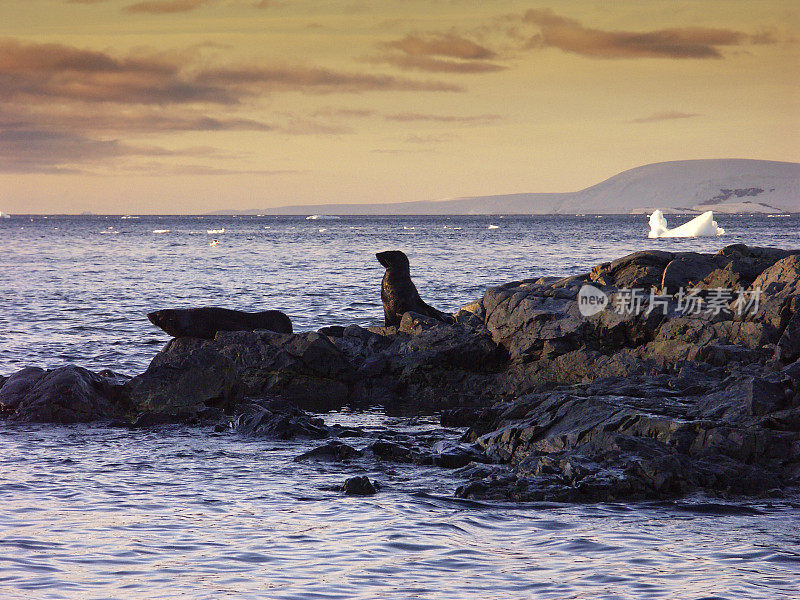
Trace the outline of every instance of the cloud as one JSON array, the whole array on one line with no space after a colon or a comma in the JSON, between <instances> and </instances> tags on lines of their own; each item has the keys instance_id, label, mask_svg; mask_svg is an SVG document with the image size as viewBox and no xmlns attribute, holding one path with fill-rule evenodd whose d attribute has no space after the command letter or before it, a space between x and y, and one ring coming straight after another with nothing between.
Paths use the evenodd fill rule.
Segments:
<instances>
[{"instance_id":1,"label":"cloud","mask_svg":"<svg viewBox=\"0 0 800 600\"><path fill-rule=\"evenodd\" d=\"M488 72L504 70L506 67L495 63L484 61L459 61L445 60L423 56L388 55L381 58L378 62L384 62L408 70L418 70L431 72L448 73L473 73Z\"/></svg>"},{"instance_id":2,"label":"cloud","mask_svg":"<svg viewBox=\"0 0 800 600\"><path fill-rule=\"evenodd\" d=\"M409 135L403 139L403 142L414 144L425 144L440 143L453 140L455 136L449 135Z\"/></svg>"},{"instance_id":3,"label":"cloud","mask_svg":"<svg viewBox=\"0 0 800 600\"><path fill-rule=\"evenodd\" d=\"M319 117L319 116L328 117L363 118L374 115L375 111L371 109L359 109L339 108L337 109L328 107L328 108L321 109L314 112L312 116Z\"/></svg>"},{"instance_id":4,"label":"cloud","mask_svg":"<svg viewBox=\"0 0 800 600\"><path fill-rule=\"evenodd\" d=\"M109 159L139 154L156 155L164 155L168 152L157 148L138 148L116 140L103 140L93 139L76 133L47 131L31 129L5 129L0 132L0 171L7 172L73 172L80 171L73 165L84 164L99 164Z\"/></svg>"},{"instance_id":5,"label":"cloud","mask_svg":"<svg viewBox=\"0 0 800 600\"><path fill-rule=\"evenodd\" d=\"M279 127L278 130L282 133L293 135L313 135L320 134L333 135L348 134L354 132L353 128L327 124L305 119L296 118L292 118L288 123Z\"/></svg>"},{"instance_id":6,"label":"cloud","mask_svg":"<svg viewBox=\"0 0 800 600\"><path fill-rule=\"evenodd\" d=\"M743 32L725 29L695 27L666 29L641 32L619 31L607 31L585 27L577 20L559 16L549 9L530 9L523 16L521 21L538 28L539 32L528 38L527 46L531 48L542 47L552 47L585 56L597 58L662 58L685 59L718 59L723 57L719 46L737 46L749 43L774 43L772 36L765 34L754 36Z\"/></svg>"},{"instance_id":7,"label":"cloud","mask_svg":"<svg viewBox=\"0 0 800 600\"><path fill-rule=\"evenodd\" d=\"M427 122L456 123L473 124L483 124L501 119L501 115L493 114L466 116L440 115L408 112L393 114L384 116L386 120L404 122L422 121Z\"/></svg>"},{"instance_id":8,"label":"cloud","mask_svg":"<svg viewBox=\"0 0 800 600\"><path fill-rule=\"evenodd\" d=\"M227 90L197 83L183 73L187 60L186 56L170 55L143 55L118 58L103 52L80 49L60 44L40 44L0 38L0 100L42 102L56 105L59 101L110 102L129 104L158 104L204 102L231 104L237 101Z\"/></svg>"},{"instance_id":9,"label":"cloud","mask_svg":"<svg viewBox=\"0 0 800 600\"><path fill-rule=\"evenodd\" d=\"M243 169L230 169L218 167L212 167L205 165L166 165L159 163L152 162L138 165L127 166L123 169L125 172L142 174L148 176L207 176L230 175L260 175L269 176L301 173L304 171L296 170Z\"/></svg>"},{"instance_id":10,"label":"cloud","mask_svg":"<svg viewBox=\"0 0 800 600\"><path fill-rule=\"evenodd\" d=\"M339 72L323 68L298 66L254 66L252 67L226 67L206 70L199 73L194 80L199 84L209 86L215 89L237 90L241 94L281 89L289 89L319 93L342 92L359 92L381 90L406 91L461 91L462 87L443 82L410 80L384 75Z\"/></svg>"},{"instance_id":11,"label":"cloud","mask_svg":"<svg viewBox=\"0 0 800 600\"><path fill-rule=\"evenodd\" d=\"M168 14L189 12L198 8L203 5L208 3L208 0L147 0L124 7L124 11L130 13L163 14Z\"/></svg>"},{"instance_id":12,"label":"cloud","mask_svg":"<svg viewBox=\"0 0 800 600\"><path fill-rule=\"evenodd\" d=\"M382 43L380 47L389 51L370 60L391 64L405 70L417 70L441 73L476 73L502 70L506 67L489 61L496 58L496 53L488 48L454 32L447 33L409 34L400 39Z\"/></svg>"},{"instance_id":13,"label":"cloud","mask_svg":"<svg viewBox=\"0 0 800 600\"><path fill-rule=\"evenodd\" d=\"M192 54L164 54L142 55L119 58L103 52L79 49L59 44L38 44L10 39L0 39L0 101L27 100L52 103L58 100L160 105L201 103L222 104L237 104L248 98L282 90L322 93L400 90L427 91L461 91L460 86L434 81L422 81L364 73L348 73L310 66L237 66L225 65L203 69L192 63Z\"/></svg>"},{"instance_id":14,"label":"cloud","mask_svg":"<svg viewBox=\"0 0 800 600\"><path fill-rule=\"evenodd\" d=\"M2 170L25 172L58 172L81 165L110 164L125 157L166 156L157 148L128 143L122 140L189 131L256 131L300 135L339 135L353 131L348 127L273 113L274 122L265 122L236 114L241 110L251 111L264 99L278 92L323 93L359 93L389 91L461 91L461 87L448 83L361 72L346 72L308 65L271 65L209 64L201 60L197 50L166 53L140 51L124 56L60 44L42 44L0 37L0 121Z\"/></svg>"},{"instance_id":15,"label":"cloud","mask_svg":"<svg viewBox=\"0 0 800 600\"><path fill-rule=\"evenodd\" d=\"M487 48L455 33L431 34L426 36L410 34L399 40L384 43L385 47L399 50L408 56L440 56L468 60L482 60L494 58L496 54Z\"/></svg>"},{"instance_id":16,"label":"cloud","mask_svg":"<svg viewBox=\"0 0 800 600\"><path fill-rule=\"evenodd\" d=\"M703 115L696 113L686 113L674 111L664 111L660 112L654 113L646 117L637 118L630 121L632 123L646 123L663 121L668 120L684 119L698 117Z\"/></svg>"},{"instance_id":17,"label":"cloud","mask_svg":"<svg viewBox=\"0 0 800 600\"><path fill-rule=\"evenodd\" d=\"M276 125L251 119L214 117L184 109L171 109L153 110L148 107L119 109L115 108L76 106L68 109L48 106L9 106L0 113L0 128L13 129L32 127L61 131L77 131L109 134L146 134L191 131L271 131L277 129Z\"/></svg>"}]
</instances>

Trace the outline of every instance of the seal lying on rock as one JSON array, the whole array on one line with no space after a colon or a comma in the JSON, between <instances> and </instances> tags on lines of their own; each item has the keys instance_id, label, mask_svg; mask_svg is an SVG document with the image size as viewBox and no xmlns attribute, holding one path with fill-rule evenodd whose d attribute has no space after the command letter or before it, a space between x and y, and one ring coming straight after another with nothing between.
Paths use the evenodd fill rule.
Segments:
<instances>
[{"instance_id":1,"label":"seal lying on rock","mask_svg":"<svg viewBox=\"0 0 800 600\"><path fill-rule=\"evenodd\" d=\"M268 330L280 333L292 333L292 323L288 316L280 311L274 310L252 313L214 307L203 307L188 309L168 309L152 312L147 315L151 322L172 336L177 337L191 337L209 339L213 339L218 331L241 331Z\"/></svg>"},{"instance_id":2,"label":"seal lying on rock","mask_svg":"<svg viewBox=\"0 0 800 600\"><path fill-rule=\"evenodd\" d=\"M438 310L428 305L421 299L417 290L411 279L409 261L406 255L402 251L395 250L381 252L376 254L377 259L386 269L382 282L381 297L384 309L385 319L385 326L399 326L401 320L404 313L411 311L449 323L454 322L454 317Z\"/></svg>"}]
</instances>

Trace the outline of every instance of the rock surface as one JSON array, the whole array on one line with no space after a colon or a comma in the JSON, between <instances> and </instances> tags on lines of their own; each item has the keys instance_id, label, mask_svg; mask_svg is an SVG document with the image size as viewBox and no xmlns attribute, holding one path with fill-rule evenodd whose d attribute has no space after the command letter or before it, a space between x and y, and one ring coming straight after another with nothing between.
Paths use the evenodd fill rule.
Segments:
<instances>
[{"instance_id":1,"label":"rock surface","mask_svg":"<svg viewBox=\"0 0 800 600\"><path fill-rule=\"evenodd\" d=\"M635 253L570 277L529 279L495 287L457 313L452 324L407 312L396 327L329 326L317 332L283 334L266 331L218 332L214 339L178 338L170 342L143 373L128 381L70 366L50 371L29 367L0 382L0 409L7 419L19 421L70 422L104 419L146 423L194 420L226 415L237 432L281 439L362 436L363 432L337 429L302 411L322 412L347 406L357 409L379 406L396 416L442 413L443 426L470 427L463 442L384 436L355 448L336 441L302 459L393 461L460 469L467 481L457 492L463 497L584 501L669 497L697 490L722 494L760 493L799 485L800 472L800 252L736 244L711 255L653 250ZM581 290L587 283L606 296L609 304L591 316L581 314Z\"/></svg>"},{"instance_id":2,"label":"rock surface","mask_svg":"<svg viewBox=\"0 0 800 600\"><path fill-rule=\"evenodd\" d=\"M115 377L105 377L82 368L71 365L50 370L30 366L11 375L0 388L0 412L12 421L29 422L75 423L114 418L124 413L127 407L119 380Z\"/></svg>"}]
</instances>

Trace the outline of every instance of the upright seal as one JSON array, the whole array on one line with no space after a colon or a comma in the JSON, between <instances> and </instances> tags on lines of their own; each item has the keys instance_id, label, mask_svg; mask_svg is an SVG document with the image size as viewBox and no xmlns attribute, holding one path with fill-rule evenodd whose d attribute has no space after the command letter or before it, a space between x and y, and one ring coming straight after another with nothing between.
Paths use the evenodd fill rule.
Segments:
<instances>
[{"instance_id":1,"label":"upright seal","mask_svg":"<svg viewBox=\"0 0 800 600\"><path fill-rule=\"evenodd\" d=\"M268 330L280 333L292 333L292 323L287 315L277 310L271 310L252 313L214 307L204 307L187 309L165 309L149 313L147 317L155 325L174 337L192 337L208 339L213 339L218 331L241 331Z\"/></svg>"},{"instance_id":2,"label":"upright seal","mask_svg":"<svg viewBox=\"0 0 800 600\"><path fill-rule=\"evenodd\" d=\"M377 253L376 258L386 269L382 282L381 296L385 317L385 326L399 326L403 313L411 311L446 322L454 323L454 317L438 310L426 304L421 298L410 276L410 267L408 258L402 251L394 250Z\"/></svg>"}]
</instances>

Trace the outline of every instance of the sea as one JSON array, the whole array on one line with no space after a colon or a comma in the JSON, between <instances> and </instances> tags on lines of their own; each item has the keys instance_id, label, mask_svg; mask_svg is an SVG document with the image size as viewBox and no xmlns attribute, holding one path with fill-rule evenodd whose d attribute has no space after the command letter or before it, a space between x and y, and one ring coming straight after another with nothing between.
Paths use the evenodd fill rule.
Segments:
<instances>
[{"instance_id":1,"label":"sea","mask_svg":"<svg viewBox=\"0 0 800 600\"><path fill-rule=\"evenodd\" d=\"M474 502L454 498L459 474L439 468L358 461L351 463L294 462L293 458L320 442L269 440L181 425L134 431L97 425L28 425L0 423L0 599L107 599L142 598L391 599L636 598L693 599L800 599L800 497L725 500L699 496L668 502L578 504ZM736 243L800 249L800 215L716 215L724 236L649 240L647 216L341 216L21 216L0 220L2 307L0 311L0 374L8 375L30 364L49 368L70 364L135 376L170 338L147 321L146 312L171 307L219 306L249 311L279 309L290 315L296 331L314 330L326 325L381 324L380 284L383 270L374 253L397 248L409 256L413 280L425 301L448 312L479 299L486 287L526 279L583 273L594 265L643 249L708 252ZM464 430L442 428L436 416L402 419L382 413L342 411L321 415L327 422L361 426L372 432L421 433L456 439ZM364 474L382 485L374 497L347 497L339 489L346 477ZM671 228L691 218L668 215Z\"/></svg>"}]
</instances>

